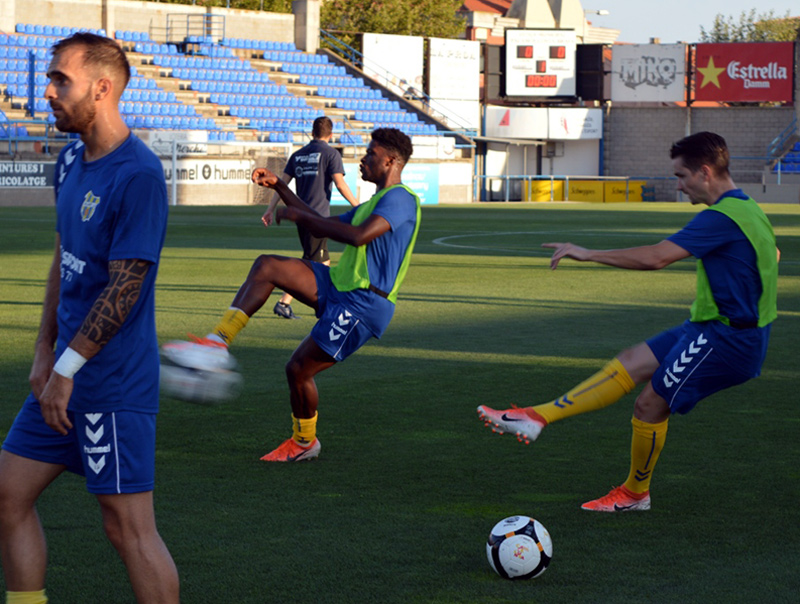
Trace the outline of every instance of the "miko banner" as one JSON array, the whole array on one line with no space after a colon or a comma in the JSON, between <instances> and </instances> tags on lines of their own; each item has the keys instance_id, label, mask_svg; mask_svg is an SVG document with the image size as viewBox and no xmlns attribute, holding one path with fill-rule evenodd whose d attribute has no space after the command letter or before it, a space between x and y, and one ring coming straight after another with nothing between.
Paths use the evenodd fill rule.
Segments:
<instances>
[{"instance_id":1,"label":"miko banner","mask_svg":"<svg viewBox=\"0 0 800 604\"><path fill-rule=\"evenodd\" d=\"M686 85L685 80L686 46L682 44L647 44L645 45L614 45L612 52L611 101L616 102L684 102Z\"/></svg>"},{"instance_id":2,"label":"miko banner","mask_svg":"<svg viewBox=\"0 0 800 604\"><path fill-rule=\"evenodd\" d=\"M793 102L794 42L764 42L762 43L717 43L696 45L695 70L695 100L702 101L746 102Z\"/></svg>"}]
</instances>

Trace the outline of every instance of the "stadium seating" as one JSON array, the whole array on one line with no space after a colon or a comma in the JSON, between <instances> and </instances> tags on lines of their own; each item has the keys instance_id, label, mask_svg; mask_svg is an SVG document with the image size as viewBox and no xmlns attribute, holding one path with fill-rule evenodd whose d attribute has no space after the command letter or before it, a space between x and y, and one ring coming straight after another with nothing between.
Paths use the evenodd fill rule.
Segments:
<instances>
[{"instance_id":1,"label":"stadium seating","mask_svg":"<svg viewBox=\"0 0 800 604\"><path fill-rule=\"evenodd\" d=\"M364 145L364 137L354 131L385 125L400 128L410 134L436 134L435 128L420 122L416 114L403 110L398 102L385 98L380 90L373 89L361 78L350 75L344 67L331 62L328 56L299 52L292 43L238 38L224 38L218 42L207 36L187 36L184 41L193 45L157 42L146 32L119 29L113 36L132 57L132 76L120 102L121 113L131 128L208 129L210 140L233 140L237 134L220 126L236 128L242 135L273 142L306 141L313 119L326 113L320 106L333 107L335 134L343 144ZM48 50L59 39L80 30L107 36L104 30L19 23L13 33L0 33L0 91L14 108L52 123L54 119L48 102L44 100L49 62ZM307 94L297 96L287 88L287 82L307 88ZM215 106L216 117L211 119L206 103ZM260 61L257 69L252 59Z\"/></svg>"},{"instance_id":2,"label":"stadium seating","mask_svg":"<svg viewBox=\"0 0 800 604\"><path fill-rule=\"evenodd\" d=\"M772 169L772 173L800 174L800 142L796 142L793 146L791 150L778 161Z\"/></svg>"}]
</instances>

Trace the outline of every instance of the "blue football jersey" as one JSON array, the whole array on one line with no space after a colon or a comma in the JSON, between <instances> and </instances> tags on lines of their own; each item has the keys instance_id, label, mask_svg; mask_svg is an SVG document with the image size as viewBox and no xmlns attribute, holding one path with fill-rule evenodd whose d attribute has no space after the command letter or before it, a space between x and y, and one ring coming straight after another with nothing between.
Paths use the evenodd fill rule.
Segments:
<instances>
[{"instance_id":1,"label":"blue football jersey","mask_svg":"<svg viewBox=\"0 0 800 604\"><path fill-rule=\"evenodd\" d=\"M168 209L166 185L160 160L132 133L123 144L108 155L92 162L83 161L83 143L79 141L63 148L56 165L56 195L57 229L61 241L60 294L58 310L58 337L56 355L60 355L80 328L97 298L109 282L109 261L141 258L151 264L138 299L117 334L75 375L73 392L69 405L70 410L78 412L103 412L119 410L154 412L158 410L159 368L158 347L155 325L155 284L160 254L165 238Z\"/></svg>"}]
</instances>

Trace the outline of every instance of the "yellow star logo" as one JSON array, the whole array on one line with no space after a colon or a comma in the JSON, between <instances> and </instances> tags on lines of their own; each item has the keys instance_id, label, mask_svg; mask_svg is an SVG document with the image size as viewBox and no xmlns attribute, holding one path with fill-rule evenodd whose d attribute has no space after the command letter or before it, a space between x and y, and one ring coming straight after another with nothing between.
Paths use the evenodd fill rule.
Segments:
<instances>
[{"instance_id":1,"label":"yellow star logo","mask_svg":"<svg viewBox=\"0 0 800 604\"><path fill-rule=\"evenodd\" d=\"M713 56L710 56L706 68L698 68L698 70L703 76L703 80L700 88L705 87L708 83L713 83L718 89L721 88L718 77L721 72L726 70L723 68L718 68L715 66Z\"/></svg>"}]
</instances>

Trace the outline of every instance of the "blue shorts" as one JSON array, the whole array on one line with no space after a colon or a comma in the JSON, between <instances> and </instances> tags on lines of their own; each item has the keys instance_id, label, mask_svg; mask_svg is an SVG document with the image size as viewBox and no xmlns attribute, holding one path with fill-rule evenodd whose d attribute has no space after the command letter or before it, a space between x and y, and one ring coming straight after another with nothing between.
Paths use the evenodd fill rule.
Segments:
<instances>
[{"instance_id":1,"label":"blue shorts","mask_svg":"<svg viewBox=\"0 0 800 604\"><path fill-rule=\"evenodd\" d=\"M338 291L332 283L328 266L312 262L317 284L318 306L316 314L318 321L312 329L310 335L317 344L337 362L341 362L360 348L373 337L377 337L358 314L354 304L346 304L347 294ZM386 301L381 297L376 306L377 311L386 306ZM370 296L378 296L371 292L365 292ZM392 318L390 314L386 323Z\"/></svg>"},{"instance_id":2,"label":"blue shorts","mask_svg":"<svg viewBox=\"0 0 800 604\"><path fill-rule=\"evenodd\" d=\"M684 324L661 333L646 342L660 363L651 380L654 391L667 401L672 413L685 414L692 410L699 401L719 391L745 382L759 374L765 351L758 343L762 340L758 329L742 330L741 334L733 333L731 328L714 322L698 323L687 321ZM748 350L753 351L749 358L740 359L742 352ZM753 339L748 345L742 338Z\"/></svg>"},{"instance_id":3,"label":"blue shorts","mask_svg":"<svg viewBox=\"0 0 800 604\"><path fill-rule=\"evenodd\" d=\"M51 464L65 465L67 470L85 477L88 492L96 494L134 493L152 491L154 487L156 414L127 411L96 413L75 413L68 410L68 416L74 427L65 436L46 425L41 414L39 402L30 394L19 412L1 448L19 456Z\"/></svg>"}]
</instances>

